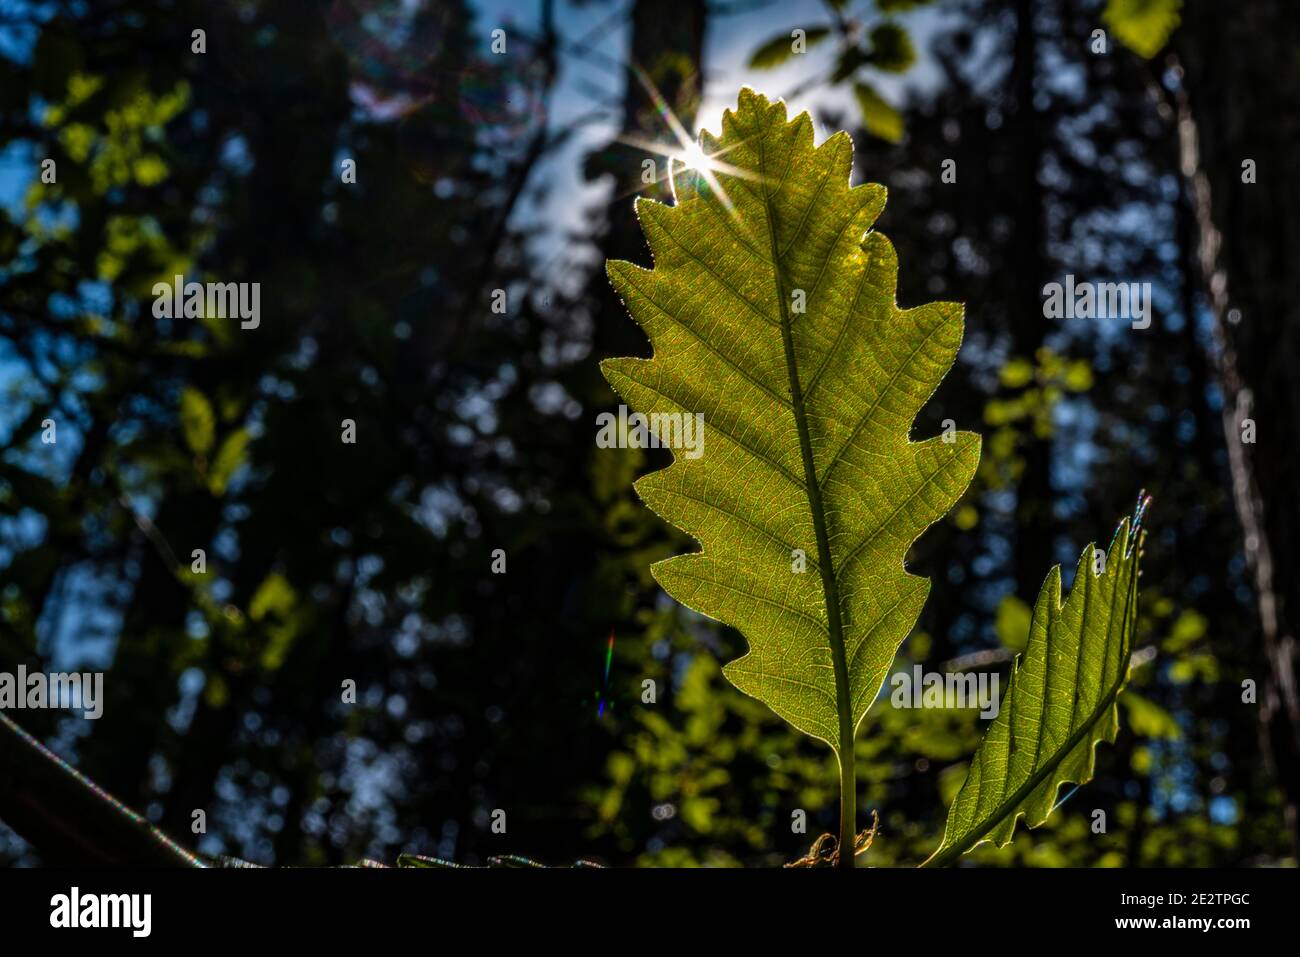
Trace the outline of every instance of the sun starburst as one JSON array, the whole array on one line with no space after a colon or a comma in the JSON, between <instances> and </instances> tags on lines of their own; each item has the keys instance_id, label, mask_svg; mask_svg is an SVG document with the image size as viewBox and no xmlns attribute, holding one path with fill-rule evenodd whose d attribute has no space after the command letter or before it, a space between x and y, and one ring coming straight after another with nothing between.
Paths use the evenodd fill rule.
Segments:
<instances>
[{"instance_id":1,"label":"sun starburst","mask_svg":"<svg viewBox=\"0 0 1300 957\"><path fill-rule=\"evenodd\" d=\"M731 217L737 218L735 207L718 175L735 177L753 181L761 181L762 177L752 171L725 162L719 158L739 143L712 154L706 152L699 138L692 137L644 70L634 63L631 68L652 101L657 111L667 127L674 142L662 143L635 136L620 136L619 142L665 157L667 161L664 173L656 177L655 183L667 179L674 202L677 201L674 164L679 164L683 170L693 171L702 178Z\"/></svg>"}]
</instances>

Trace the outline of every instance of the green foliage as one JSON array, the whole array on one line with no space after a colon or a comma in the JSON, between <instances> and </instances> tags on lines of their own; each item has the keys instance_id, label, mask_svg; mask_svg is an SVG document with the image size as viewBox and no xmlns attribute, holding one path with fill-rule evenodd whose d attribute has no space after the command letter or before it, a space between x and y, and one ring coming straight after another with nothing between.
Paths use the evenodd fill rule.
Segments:
<instances>
[{"instance_id":1,"label":"green foliage","mask_svg":"<svg viewBox=\"0 0 1300 957\"><path fill-rule=\"evenodd\" d=\"M1029 636L1032 618L1032 614L1028 605L1016 596L1007 594L999 604L996 614L995 626L1000 643L1006 648L1019 652L1024 650Z\"/></svg>"},{"instance_id":2,"label":"green foliage","mask_svg":"<svg viewBox=\"0 0 1300 957\"><path fill-rule=\"evenodd\" d=\"M866 131L888 142L896 143L902 139L904 128L902 115L885 101L869 84L858 82L852 85Z\"/></svg>"},{"instance_id":3,"label":"green foliage","mask_svg":"<svg viewBox=\"0 0 1300 957\"><path fill-rule=\"evenodd\" d=\"M764 43L753 53L748 64L751 69L767 69L781 65L794 55L794 37L788 32L774 36ZM813 27L805 29L805 45L809 49L827 38L831 31L825 27Z\"/></svg>"},{"instance_id":4,"label":"green foliage","mask_svg":"<svg viewBox=\"0 0 1300 957\"><path fill-rule=\"evenodd\" d=\"M73 162L85 165L93 189L97 192L134 183L143 187L155 186L169 175L168 165L153 147L162 128L182 112L189 100L189 86L183 82L159 97L139 83L139 77L108 100L103 76L74 73L67 79L67 98L47 109L42 121L44 126L57 131L57 139ZM90 121L95 110L105 108L100 128Z\"/></svg>"},{"instance_id":5,"label":"green foliage","mask_svg":"<svg viewBox=\"0 0 1300 957\"><path fill-rule=\"evenodd\" d=\"M1180 21L1182 0L1108 0L1102 19L1122 43L1144 58L1149 59L1159 53Z\"/></svg>"},{"instance_id":6,"label":"green foliage","mask_svg":"<svg viewBox=\"0 0 1300 957\"><path fill-rule=\"evenodd\" d=\"M877 69L893 73L902 73L907 71L916 61L916 52L909 35L899 24L888 22L878 25L872 29L869 35L869 47L868 62Z\"/></svg>"},{"instance_id":7,"label":"green foliage","mask_svg":"<svg viewBox=\"0 0 1300 957\"><path fill-rule=\"evenodd\" d=\"M1145 697L1126 687L1118 699L1124 706L1129 725L1136 735L1147 738L1171 740L1181 739L1182 732L1177 722L1169 712Z\"/></svg>"},{"instance_id":8,"label":"green foliage","mask_svg":"<svg viewBox=\"0 0 1300 957\"><path fill-rule=\"evenodd\" d=\"M222 442L208 472L208 484L213 495L221 496L235 473L245 464L251 436L247 428L238 428L230 433Z\"/></svg>"},{"instance_id":9,"label":"green foliage","mask_svg":"<svg viewBox=\"0 0 1300 957\"><path fill-rule=\"evenodd\" d=\"M1113 742L1118 729L1117 697L1127 681L1137 615L1137 585L1141 547L1141 504L1131 527L1128 518L1120 524L1102 574L1094 573L1095 549L1091 544L1082 552L1068 600L1062 605L1060 567L1054 566L1038 596L1024 657L1017 659L1006 695L973 761L968 776L950 810L943 842L929 862L938 865L949 864L980 842L990 840L1001 846L1009 843L1022 814L1031 828L1043 823L1053 809L1059 786L1066 782L1085 783L1093 777L1095 745L1100 741Z\"/></svg>"},{"instance_id":10,"label":"green foliage","mask_svg":"<svg viewBox=\"0 0 1300 957\"><path fill-rule=\"evenodd\" d=\"M1094 374L1089 362L1082 359L1068 359L1049 347L1040 347L1032 358L1012 356L999 368L999 392L984 403L983 418L987 428L980 467L975 486L979 491L1012 488L1020 481L1025 465L1023 453L1032 441L1049 439L1054 435L1056 410L1064 400L1087 393L1093 386Z\"/></svg>"},{"instance_id":11,"label":"green foliage","mask_svg":"<svg viewBox=\"0 0 1300 957\"><path fill-rule=\"evenodd\" d=\"M901 113L880 96L870 79L871 72L902 74L912 67L917 57L911 37L903 26L891 20L880 21L869 29L856 18L837 11L834 30L838 41L825 78L832 85L850 83L867 134L892 143L901 142L904 132L904 122ZM784 64L794 56L793 36L782 32L762 44L752 55L748 65L752 69L770 69ZM924 4L929 0L897 0L877 5L880 13L902 12ZM810 49L833 33L828 27L806 28L806 48ZM847 5L837 4L836 11Z\"/></svg>"},{"instance_id":12,"label":"green foliage","mask_svg":"<svg viewBox=\"0 0 1300 957\"><path fill-rule=\"evenodd\" d=\"M834 758L811 739L795 732L762 703L729 689L716 654L683 627L691 615L679 606L669 606L670 620L655 628L656 640L674 646L674 656L657 672L658 656L648 663L660 684L671 689L655 706L631 710L620 737L624 745L607 757L607 784L586 795L596 819L587 839L612 839L619 853L633 855L637 866L779 866L803 854L811 837L791 832L791 809L805 809L809 836L834 827L838 791ZM907 710L884 707L870 710L855 741L855 766L860 774L862 806L880 810L887 841L877 840L870 852L874 866L906 865L925 858L935 843L934 828L923 824L922 808L910 813L905 801L917 784L899 769L920 767L936 778L942 799L950 801L960 783L960 776L944 791L954 762L972 753L979 741L979 719L974 709ZM636 838L643 822L653 822L656 847L644 848ZM925 650L916 633L905 645L899 666ZM671 818L653 817L655 808L672 807ZM676 680L662 676L668 671L680 673Z\"/></svg>"},{"instance_id":13,"label":"green foliage","mask_svg":"<svg viewBox=\"0 0 1300 957\"><path fill-rule=\"evenodd\" d=\"M215 417L211 404L200 391L192 387L186 387L181 392L179 417L181 426L187 446L198 456L206 456L213 447L215 435Z\"/></svg>"}]
</instances>

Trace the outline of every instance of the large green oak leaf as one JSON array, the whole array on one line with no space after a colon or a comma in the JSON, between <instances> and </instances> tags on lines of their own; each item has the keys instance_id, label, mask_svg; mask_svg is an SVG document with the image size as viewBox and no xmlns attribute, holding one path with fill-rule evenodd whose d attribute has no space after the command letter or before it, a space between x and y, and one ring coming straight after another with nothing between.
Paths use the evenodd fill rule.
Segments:
<instances>
[{"instance_id":1,"label":"large green oak leaf","mask_svg":"<svg viewBox=\"0 0 1300 957\"><path fill-rule=\"evenodd\" d=\"M601 364L607 380L632 409L649 416L704 414L703 454L675 452L673 464L636 482L637 493L658 515L698 540L702 550L659 562L652 571L667 593L694 610L737 628L748 641L748 653L724 668L729 681L843 757L926 600L930 581L908 573L903 560L915 539L957 503L977 468L980 438L954 429L918 442L910 438L914 418L951 367L963 338L963 309L957 303L933 303L903 310L895 303L897 262L893 246L872 227L885 204L885 188L874 183L850 187L853 143L841 132L815 147L813 125L806 112L788 121L785 106L746 89L723 119L720 139L702 133L700 146L712 161L675 175L676 205L639 200L636 209L655 262L651 271L621 260L608 263L610 280L654 347L652 358L614 358Z\"/></svg>"}]
</instances>

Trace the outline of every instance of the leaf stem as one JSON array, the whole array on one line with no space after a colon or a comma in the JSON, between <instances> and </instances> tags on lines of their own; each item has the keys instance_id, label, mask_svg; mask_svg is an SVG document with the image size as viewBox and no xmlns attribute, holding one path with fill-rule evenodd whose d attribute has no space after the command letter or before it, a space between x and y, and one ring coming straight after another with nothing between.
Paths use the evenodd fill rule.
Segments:
<instances>
[{"instance_id":1,"label":"leaf stem","mask_svg":"<svg viewBox=\"0 0 1300 957\"><path fill-rule=\"evenodd\" d=\"M837 847L837 866L841 869L852 869L855 865L856 843L856 786L854 745L851 729L847 742L843 739L844 731L842 726L841 731L841 747L839 751L841 802L841 815L839 839Z\"/></svg>"},{"instance_id":2,"label":"leaf stem","mask_svg":"<svg viewBox=\"0 0 1300 957\"><path fill-rule=\"evenodd\" d=\"M802 391L799 379L792 334L792 326L781 269L776 233L775 213L770 200L766 204L767 221L776 290L781 316L781 329L792 403L800 444L806 491L814 527L818 553L818 565L827 613L827 625L836 685L836 704L839 722L838 742L834 744L840 770L840 823L837 850L837 867L851 870L854 866L856 838L856 781L854 743L855 731L838 591Z\"/></svg>"}]
</instances>

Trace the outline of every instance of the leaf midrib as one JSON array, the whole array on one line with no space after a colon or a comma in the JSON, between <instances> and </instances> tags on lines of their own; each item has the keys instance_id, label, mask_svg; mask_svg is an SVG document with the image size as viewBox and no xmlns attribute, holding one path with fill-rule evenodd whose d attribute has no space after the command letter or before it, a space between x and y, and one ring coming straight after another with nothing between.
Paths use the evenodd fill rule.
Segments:
<instances>
[{"instance_id":1,"label":"leaf midrib","mask_svg":"<svg viewBox=\"0 0 1300 957\"><path fill-rule=\"evenodd\" d=\"M804 487L813 523L818 553L818 567L827 614L827 628L836 685L836 709L839 722L839 742L831 742L842 764L852 761L854 731L845 646L836 578L832 562L824 509L822 502L794 349L791 318L786 300L785 283L778 248L775 213L770 197L765 197L768 236L772 253L772 265L791 399L799 441L804 473Z\"/></svg>"}]
</instances>

